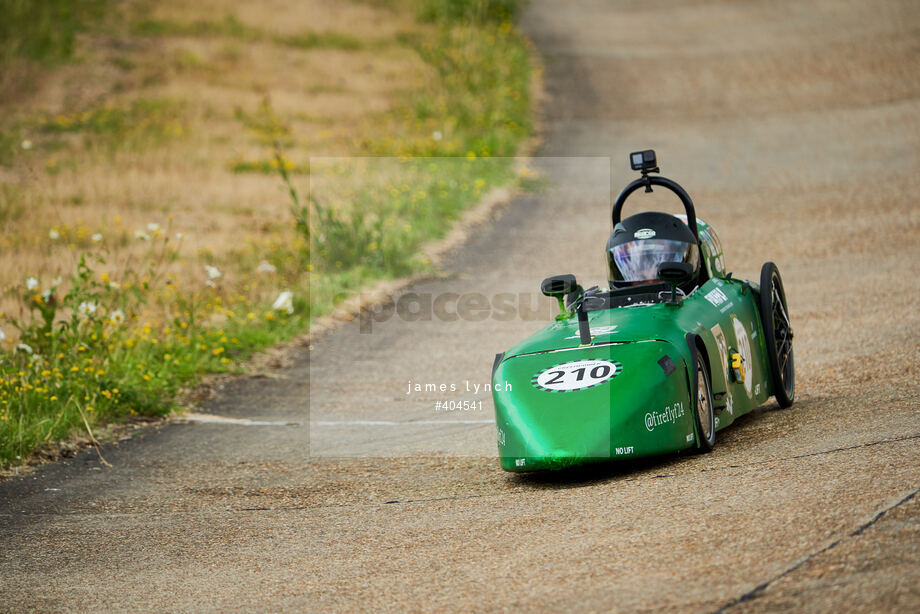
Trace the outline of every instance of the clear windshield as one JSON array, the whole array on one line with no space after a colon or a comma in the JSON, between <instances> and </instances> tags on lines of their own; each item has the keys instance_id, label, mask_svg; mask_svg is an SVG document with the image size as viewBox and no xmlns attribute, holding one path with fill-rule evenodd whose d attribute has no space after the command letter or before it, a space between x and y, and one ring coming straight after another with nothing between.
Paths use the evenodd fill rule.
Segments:
<instances>
[{"instance_id":1,"label":"clear windshield","mask_svg":"<svg viewBox=\"0 0 920 614\"><path fill-rule=\"evenodd\" d=\"M698 251L693 244L680 241L663 239L645 239L630 242L613 247L610 251L615 264L618 281L633 282L652 281L657 280L657 271L660 264L666 262L683 262L691 264L695 271L698 265Z\"/></svg>"}]
</instances>

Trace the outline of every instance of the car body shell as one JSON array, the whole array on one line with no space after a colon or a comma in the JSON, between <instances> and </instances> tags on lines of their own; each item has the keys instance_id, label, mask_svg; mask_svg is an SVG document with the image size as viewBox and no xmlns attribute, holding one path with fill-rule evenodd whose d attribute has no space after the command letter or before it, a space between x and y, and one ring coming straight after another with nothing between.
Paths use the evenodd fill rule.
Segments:
<instances>
[{"instance_id":1,"label":"car body shell","mask_svg":"<svg viewBox=\"0 0 920 614\"><path fill-rule=\"evenodd\" d=\"M694 368L698 352L709 370L717 431L768 400L774 394L759 310L759 286L726 275L720 246L712 228L699 220L701 249L708 279L678 305L659 302L591 311L587 313L592 335L590 344L581 345L577 318L572 314L554 322L497 358L493 370L493 387L499 455L502 467L509 471L533 471L615 459L651 456L699 447L700 437L694 419L697 380ZM609 375L598 382L591 380L591 373ZM577 376L582 375L591 385L582 387Z\"/></svg>"}]
</instances>

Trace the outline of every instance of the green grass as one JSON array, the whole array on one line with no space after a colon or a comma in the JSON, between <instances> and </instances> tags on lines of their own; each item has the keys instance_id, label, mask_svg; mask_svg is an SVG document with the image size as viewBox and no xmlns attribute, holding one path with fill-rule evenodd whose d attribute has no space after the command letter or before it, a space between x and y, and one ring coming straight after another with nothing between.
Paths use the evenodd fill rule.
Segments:
<instances>
[{"instance_id":1,"label":"green grass","mask_svg":"<svg viewBox=\"0 0 920 614\"><path fill-rule=\"evenodd\" d=\"M292 201L301 221L297 224L307 244L314 277L313 301L316 306L330 302L326 293L336 291L333 283L325 291L316 281L326 277L370 280L408 275L429 266L418 254L424 243L442 237L453 222L492 187L505 185L516 178L512 157L531 131L530 64L525 41L508 23L520 3L472 1L443 3L426 0L419 7L419 17L438 26L401 39L438 75L422 86L406 90L401 106L379 120L392 126L393 137L374 140L366 146L370 154L395 157L368 163L367 159L332 163L310 170L312 189L308 203L301 203L295 194ZM278 117L262 125L265 132L284 133Z\"/></svg>"},{"instance_id":2,"label":"green grass","mask_svg":"<svg viewBox=\"0 0 920 614\"><path fill-rule=\"evenodd\" d=\"M17 125L0 127L0 166L11 166L15 160L21 147L22 139L21 127Z\"/></svg>"},{"instance_id":3,"label":"green grass","mask_svg":"<svg viewBox=\"0 0 920 614\"><path fill-rule=\"evenodd\" d=\"M54 115L42 114L10 120L4 128L0 128L0 166L12 166L18 158L59 153L65 154L60 160L56 157L48 160L47 171L55 173L61 169L58 163L73 166L84 151L94 149L111 152L129 150L140 150L159 145L186 134L188 124L186 104L181 100L140 98L128 103L116 104L108 103L78 111ZM28 142L28 151L23 147Z\"/></svg>"},{"instance_id":4,"label":"green grass","mask_svg":"<svg viewBox=\"0 0 920 614\"><path fill-rule=\"evenodd\" d=\"M424 22L451 24L483 24L491 22L503 22L512 20L526 4L528 0L420 0L417 13L419 19Z\"/></svg>"},{"instance_id":5,"label":"green grass","mask_svg":"<svg viewBox=\"0 0 920 614\"><path fill-rule=\"evenodd\" d=\"M181 135L184 130L183 125L184 108L182 103L174 100L158 99L139 99L123 106L104 105L76 113L65 114L44 118L37 126L39 131L48 134L82 133L95 135L109 141L125 141L141 137L149 139L160 139Z\"/></svg>"},{"instance_id":6,"label":"green grass","mask_svg":"<svg viewBox=\"0 0 920 614\"><path fill-rule=\"evenodd\" d=\"M264 39L265 35L262 30L245 25L232 14L227 14L222 19L212 20L202 20L186 23L171 20L141 19L133 24L133 33L139 36L150 37L178 36L193 37L228 37L248 41Z\"/></svg>"},{"instance_id":7,"label":"green grass","mask_svg":"<svg viewBox=\"0 0 920 614\"><path fill-rule=\"evenodd\" d=\"M507 184L515 178L511 159L531 130L530 63L525 40L511 26L509 21L521 2L436 2L425 0L417 5L419 19L435 25L398 39L433 69L435 77L416 87L407 88L398 107L375 120L388 126L390 136L366 141L363 153L389 157L375 164L364 157L319 168L291 163L281 152L294 143L289 118L281 117L266 101L252 113L237 111L237 118L258 143L271 148L262 159L233 162L234 172L278 172L291 190L292 206L304 243L304 257L313 272L311 296L315 314L334 306L338 283L362 285L372 281L411 274L429 266L418 254L423 243L442 237L453 221L491 188ZM305 200L297 192L290 176L305 171L311 172L311 187L321 177L338 179L335 186L312 191Z\"/></svg>"},{"instance_id":8,"label":"green grass","mask_svg":"<svg viewBox=\"0 0 920 614\"><path fill-rule=\"evenodd\" d=\"M360 270L360 276L386 278L410 274L427 266L418 255L422 244L441 237L464 210L479 200L490 188L508 183L514 176L513 160L506 158L473 159L444 157L400 159L344 160L323 164L314 160L310 185L322 185L311 190L310 208L311 263L317 274L340 274L345 271ZM315 300L323 300L320 293L314 292Z\"/></svg>"},{"instance_id":9,"label":"green grass","mask_svg":"<svg viewBox=\"0 0 920 614\"><path fill-rule=\"evenodd\" d=\"M31 60L47 65L54 65L71 59L75 50L75 40L77 33L84 30L103 15L108 5L108 0L0 0L0 61L4 62L13 59Z\"/></svg>"},{"instance_id":10,"label":"green grass","mask_svg":"<svg viewBox=\"0 0 920 614\"><path fill-rule=\"evenodd\" d=\"M217 284L198 293L180 294L161 276L161 266L177 255L164 234L152 240L146 270L120 269L118 284L91 268L103 264L104 250L86 254L67 283L68 291L60 290L64 279L45 286L15 288L33 316L28 320L3 318L4 329L20 328L20 340L12 352L0 352L0 466L15 463L43 443L66 437L69 433L103 423L123 420L135 415L166 415L175 409L174 399L181 388L197 380L202 374L238 370L239 362L254 351L296 334L306 326L310 313L303 295L292 302L293 315L285 309L257 308ZM165 295L166 310L152 306L148 301L156 295Z\"/></svg>"},{"instance_id":11,"label":"green grass","mask_svg":"<svg viewBox=\"0 0 920 614\"><path fill-rule=\"evenodd\" d=\"M62 439L75 430L83 430L85 426L122 420L135 415L167 415L176 408L173 400L181 388L198 379L202 374L237 370L238 361L247 357L254 351L290 337L304 328L305 318L259 310L257 324L247 319L248 311L235 314L218 327L199 323L188 324L183 318L152 328L138 328L134 333L116 328L100 319L77 322L67 334L53 333L45 344L33 348L33 355L21 350L15 354L0 353L0 466L26 456L41 443ZM272 315L272 321L265 321L265 315Z\"/></svg>"},{"instance_id":12,"label":"green grass","mask_svg":"<svg viewBox=\"0 0 920 614\"><path fill-rule=\"evenodd\" d=\"M22 217L26 210L26 204L22 196L22 189L18 186L12 183L0 183L0 224L4 224L15 221Z\"/></svg>"},{"instance_id":13,"label":"green grass","mask_svg":"<svg viewBox=\"0 0 920 614\"><path fill-rule=\"evenodd\" d=\"M365 42L356 38L340 32L328 31L323 32L308 32L300 34L288 36L280 36L274 37L275 41L288 46L303 49L311 49L318 48L348 50L348 51L359 50L365 47Z\"/></svg>"},{"instance_id":14,"label":"green grass","mask_svg":"<svg viewBox=\"0 0 920 614\"><path fill-rule=\"evenodd\" d=\"M244 24L231 13L221 19L215 20L200 20L184 23L171 20L143 19L136 21L132 29L136 35L147 37L181 36L186 37L224 37L248 42L267 41L287 46L303 49L323 48L327 49L356 50L364 48L365 42L342 32L329 31L321 32L308 32L292 35L278 35Z\"/></svg>"},{"instance_id":15,"label":"green grass","mask_svg":"<svg viewBox=\"0 0 920 614\"><path fill-rule=\"evenodd\" d=\"M464 155L471 152L479 156L513 156L519 144L531 131L529 83L530 79L529 59L523 39L516 33L501 26L484 25L479 27L459 26L441 28L433 38L405 37L403 43L414 49L422 59L437 71L438 79L423 90L412 94L405 107L404 116L413 136L397 146L401 155ZM430 139L429 128L440 129L443 135L441 142ZM378 153L383 153L391 144L377 143Z\"/></svg>"},{"instance_id":16,"label":"green grass","mask_svg":"<svg viewBox=\"0 0 920 614\"><path fill-rule=\"evenodd\" d=\"M241 159L233 160L229 165L229 169L235 173L250 173L273 174L277 173L279 169L279 163L277 159L273 158L265 159ZM309 163L296 164L289 160L285 159L282 162L286 167L289 173L303 175L307 175L310 171L310 167Z\"/></svg>"},{"instance_id":17,"label":"green grass","mask_svg":"<svg viewBox=\"0 0 920 614\"><path fill-rule=\"evenodd\" d=\"M88 149L100 148L105 151L148 148L182 136L186 133L188 124L186 104L181 100L140 98L117 106L109 103L79 111L54 115L40 114L12 120L0 128L0 166L12 166L19 157L60 153L78 154ZM65 164L75 162L79 155L71 155L60 161ZM59 172L56 159L46 168L50 172Z\"/></svg>"}]
</instances>

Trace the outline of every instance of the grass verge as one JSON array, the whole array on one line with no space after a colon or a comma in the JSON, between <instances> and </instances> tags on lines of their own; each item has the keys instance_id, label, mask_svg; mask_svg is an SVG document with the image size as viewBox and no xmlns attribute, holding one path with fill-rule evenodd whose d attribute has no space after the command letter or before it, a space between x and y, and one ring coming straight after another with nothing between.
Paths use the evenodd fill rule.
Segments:
<instances>
[{"instance_id":1,"label":"grass verge","mask_svg":"<svg viewBox=\"0 0 920 614\"><path fill-rule=\"evenodd\" d=\"M323 125L324 118L290 107L274 109L270 89L256 108L237 107L232 118L258 154L225 162L224 171L233 175L277 177L289 200L289 218L257 241L230 230L232 247L220 253L201 247L191 256L171 223L151 223L136 231L58 223L47 230L48 238L4 237L5 244L48 249L61 276L39 275L8 285L0 337L0 468L24 461L36 447L82 429L91 435L98 426L142 415L165 415L174 409L176 393L207 373L235 371L251 353L305 331L313 319L329 312L349 294L377 280L408 275L431 266L419 254L421 245L443 236L453 221L492 187L516 180L512 157L530 132L530 68L526 42L511 25L517 2L406 0L386 9L410 15L414 25L383 42L327 30L302 34L276 31L232 17L216 21L149 20L134 23L134 37L226 38L236 45L271 45L309 54L325 48L342 54L383 45L395 59L408 55L425 69L397 91L391 104L347 119L360 129L331 152L299 132L304 123ZM69 206L83 207L96 187L81 168L87 151L96 152L102 143L120 144L100 159L115 166L126 156L149 156L168 139L179 140L202 126L186 117L187 105L170 97L135 97L128 102L33 118L6 132L18 150L12 168L38 148L48 155L44 178L28 165L29 182L51 181L60 168L87 183L89 195L70 196ZM30 182L2 183L2 214L12 221L21 220ZM37 146L22 138L29 130L42 138ZM193 269L201 280L194 285L181 272ZM120 60L119 69L133 70L133 61ZM311 189L306 191L302 178L311 173Z\"/></svg>"}]
</instances>

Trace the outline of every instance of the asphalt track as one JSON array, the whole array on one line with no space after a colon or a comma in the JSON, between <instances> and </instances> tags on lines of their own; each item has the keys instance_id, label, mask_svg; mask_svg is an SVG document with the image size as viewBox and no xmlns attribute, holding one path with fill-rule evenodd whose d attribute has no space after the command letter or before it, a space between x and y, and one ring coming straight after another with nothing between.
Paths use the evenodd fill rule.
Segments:
<instances>
[{"instance_id":1,"label":"asphalt track","mask_svg":"<svg viewBox=\"0 0 920 614\"><path fill-rule=\"evenodd\" d=\"M551 180L546 192L519 197L447 260L445 277L419 281L410 290L420 295L528 293L549 273L574 272L583 280L603 280L602 247L609 228L609 187L626 184L625 153L650 146L658 150L663 171L689 189L701 217L716 226L734 276L757 279L762 261L774 260L784 276L796 337L798 400L789 411L770 403L718 434L716 450L705 456L680 456L556 475L516 476L501 473L494 456L490 395L464 390L487 382L492 357L541 325L518 309L510 319L493 311L483 320L378 316L368 334L356 322L319 340L272 376L230 382L204 410L234 421L172 424L103 450L110 468L90 452L0 485L0 610L366 610L917 611L920 607L920 252L920 7L914 1L722 2L567 2L535 0L522 22L546 62L543 155L557 158L533 163ZM483 400L483 411L434 411L436 400ZM457 393L407 393L410 382L458 385Z\"/></svg>"}]
</instances>

